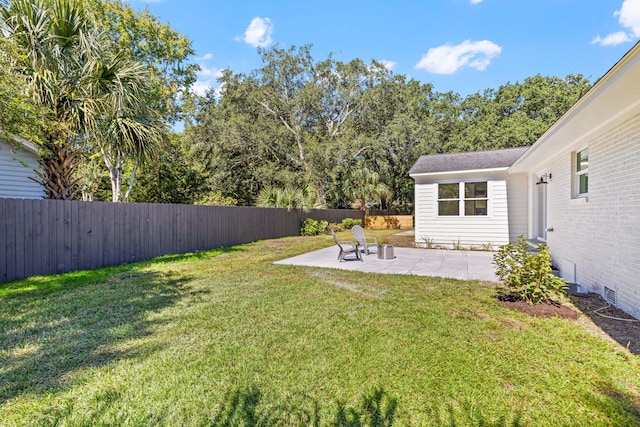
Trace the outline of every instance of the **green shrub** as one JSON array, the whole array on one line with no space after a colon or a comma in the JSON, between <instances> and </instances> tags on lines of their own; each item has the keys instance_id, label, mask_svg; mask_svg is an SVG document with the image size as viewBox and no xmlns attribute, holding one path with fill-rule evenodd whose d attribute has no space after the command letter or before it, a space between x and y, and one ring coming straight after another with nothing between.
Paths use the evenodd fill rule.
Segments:
<instances>
[{"instance_id":1,"label":"green shrub","mask_svg":"<svg viewBox=\"0 0 640 427\"><path fill-rule=\"evenodd\" d=\"M301 235L308 236L314 236L326 233L328 228L328 222L324 220L318 221L311 218L307 218L303 220L301 231Z\"/></svg>"},{"instance_id":2,"label":"green shrub","mask_svg":"<svg viewBox=\"0 0 640 427\"><path fill-rule=\"evenodd\" d=\"M331 223L329 226L335 233L344 231L344 227L343 227L342 223Z\"/></svg>"},{"instance_id":3,"label":"green shrub","mask_svg":"<svg viewBox=\"0 0 640 427\"><path fill-rule=\"evenodd\" d=\"M350 218L344 218L341 223L344 229L351 229L353 226L358 225L362 225L362 220L358 219Z\"/></svg>"},{"instance_id":4,"label":"green shrub","mask_svg":"<svg viewBox=\"0 0 640 427\"><path fill-rule=\"evenodd\" d=\"M194 203L197 205L220 206L237 206L238 202L234 198L222 195L220 191L209 193Z\"/></svg>"},{"instance_id":5,"label":"green shrub","mask_svg":"<svg viewBox=\"0 0 640 427\"><path fill-rule=\"evenodd\" d=\"M538 254L528 253L528 243L521 235L518 243L502 246L494 256L494 263L497 267L496 273L501 283L505 286L507 294L518 298L532 305L548 300L553 300L560 296L564 285L563 280L552 274L551 257L547 246L542 244L537 246Z\"/></svg>"}]
</instances>

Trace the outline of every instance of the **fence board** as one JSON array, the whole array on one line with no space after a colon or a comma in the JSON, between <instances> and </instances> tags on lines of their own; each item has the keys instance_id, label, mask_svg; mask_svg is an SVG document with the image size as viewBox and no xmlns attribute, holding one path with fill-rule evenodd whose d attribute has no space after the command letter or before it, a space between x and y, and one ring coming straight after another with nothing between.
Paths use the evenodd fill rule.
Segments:
<instances>
[{"instance_id":1,"label":"fence board","mask_svg":"<svg viewBox=\"0 0 640 427\"><path fill-rule=\"evenodd\" d=\"M91 264L88 250L90 246L89 238L91 231L91 219L87 204L85 203L75 203L77 211L77 220L79 225L78 232L78 244L77 269L81 269L85 266L90 266Z\"/></svg>"},{"instance_id":2,"label":"fence board","mask_svg":"<svg viewBox=\"0 0 640 427\"><path fill-rule=\"evenodd\" d=\"M25 235L27 236L24 243L24 251L22 256L23 258L25 272L32 272L34 273L38 270L34 258L34 253L33 249L34 245L33 218L35 213L32 208L32 200L23 200L24 208L24 217L21 219L23 223Z\"/></svg>"},{"instance_id":3,"label":"fence board","mask_svg":"<svg viewBox=\"0 0 640 427\"><path fill-rule=\"evenodd\" d=\"M103 226L101 229L101 239L103 243L102 249L100 255L100 262L101 266L115 265L113 250L115 243L113 236L115 228L115 203L106 203L103 209L106 217L102 220Z\"/></svg>"},{"instance_id":4,"label":"fence board","mask_svg":"<svg viewBox=\"0 0 640 427\"><path fill-rule=\"evenodd\" d=\"M71 236L70 243L70 263L71 271L78 270L79 266L80 253L82 249L80 245L81 229L82 225L79 220L78 204L72 202L69 206L69 211L68 215L70 235Z\"/></svg>"},{"instance_id":5,"label":"fence board","mask_svg":"<svg viewBox=\"0 0 640 427\"><path fill-rule=\"evenodd\" d=\"M42 274L46 274L50 271L55 271L56 262L54 257L55 255L55 246L50 243L56 242L55 225L55 204L51 203L51 200L45 200L44 206L47 206L42 216L43 234L40 244L43 252L43 270Z\"/></svg>"},{"instance_id":6,"label":"fence board","mask_svg":"<svg viewBox=\"0 0 640 427\"><path fill-rule=\"evenodd\" d=\"M6 204L5 199L0 199L0 281L7 281L7 269L6 265L7 259L7 252L8 248L6 242L8 239L8 232L6 229L5 217L6 213Z\"/></svg>"},{"instance_id":7,"label":"fence board","mask_svg":"<svg viewBox=\"0 0 640 427\"><path fill-rule=\"evenodd\" d=\"M350 210L317 210L307 214L299 211L288 212L284 209L245 207L222 207L158 204L119 204L99 202L40 200L0 199L0 281L16 280L38 274L49 274L114 265L165 255L199 251L298 234L302 220L307 217L336 223L347 217L363 219L363 212Z\"/></svg>"},{"instance_id":8,"label":"fence board","mask_svg":"<svg viewBox=\"0 0 640 427\"><path fill-rule=\"evenodd\" d=\"M25 248L26 242L29 238L25 225L25 220L26 210L24 200L16 200L14 215L16 234L16 250L14 260L15 258L15 273L17 277L29 277L25 271L25 260L26 250ZM20 238L19 236L24 236L24 238Z\"/></svg>"},{"instance_id":9,"label":"fence board","mask_svg":"<svg viewBox=\"0 0 640 427\"><path fill-rule=\"evenodd\" d=\"M0 225L0 230L2 238L0 242L0 258L0 280L3 281L13 280L15 276L15 227L13 201L6 199L0 199L0 221L3 221Z\"/></svg>"},{"instance_id":10,"label":"fence board","mask_svg":"<svg viewBox=\"0 0 640 427\"><path fill-rule=\"evenodd\" d=\"M101 202L99 203L91 203L92 208L92 246L96 249L92 250L93 258L93 268L103 267L103 247L105 243L103 235L103 228L105 225L105 220L109 217L100 218L99 213L101 209L106 215L107 211Z\"/></svg>"},{"instance_id":11,"label":"fence board","mask_svg":"<svg viewBox=\"0 0 640 427\"><path fill-rule=\"evenodd\" d=\"M123 204L117 204L116 208L117 212L116 216L118 220L118 223L116 227L116 233L114 236L116 240L116 244L114 246L114 255L116 260L115 264L118 265L126 262L126 250L125 246L126 228L125 219L126 221L126 213Z\"/></svg>"},{"instance_id":12,"label":"fence board","mask_svg":"<svg viewBox=\"0 0 640 427\"><path fill-rule=\"evenodd\" d=\"M50 202L55 210L55 222L52 226L56 230L51 236L52 240L48 246L55 252L54 256L51 258L56 261L51 265L55 267L54 273L59 273L65 271L64 266L65 241L64 228L64 204L52 201Z\"/></svg>"}]
</instances>

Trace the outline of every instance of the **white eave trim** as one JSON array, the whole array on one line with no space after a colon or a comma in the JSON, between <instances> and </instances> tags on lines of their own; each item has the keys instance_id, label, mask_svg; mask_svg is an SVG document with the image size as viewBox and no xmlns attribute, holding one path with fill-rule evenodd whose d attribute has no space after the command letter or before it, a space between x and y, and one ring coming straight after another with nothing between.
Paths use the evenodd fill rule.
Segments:
<instances>
[{"instance_id":1,"label":"white eave trim","mask_svg":"<svg viewBox=\"0 0 640 427\"><path fill-rule=\"evenodd\" d=\"M37 152L37 149L35 145L31 142L21 137L16 135L12 135L12 137L15 141L20 143L26 148L34 152Z\"/></svg>"},{"instance_id":2,"label":"white eave trim","mask_svg":"<svg viewBox=\"0 0 640 427\"><path fill-rule=\"evenodd\" d=\"M10 139L12 139L23 147L32 152L37 153L37 149L36 145L29 141L19 136L15 135L10 135ZM10 142L8 140L7 142L4 138L0 138L0 141L3 140L8 143Z\"/></svg>"},{"instance_id":3,"label":"white eave trim","mask_svg":"<svg viewBox=\"0 0 640 427\"><path fill-rule=\"evenodd\" d=\"M507 171L510 167L502 167L498 168L483 169L465 170L459 170L436 172L418 173L410 174L410 177L425 177L446 175L457 174L468 174L487 173L502 172Z\"/></svg>"},{"instance_id":4,"label":"white eave trim","mask_svg":"<svg viewBox=\"0 0 640 427\"><path fill-rule=\"evenodd\" d=\"M576 141L582 141L604 128L608 127L611 123L635 110L640 104L633 93L629 93L631 100L626 99L627 105L612 106L606 117L601 117L599 122L593 124L586 130L579 130L580 126L579 120L584 111L592 107L598 102L599 98L628 73L633 72L633 68L640 60L640 42L638 42L600 79L596 82L588 92L581 98L562 116L518 159L514 163L510 169L511 173L525 172L532 168L538 167L540 162L551 153L558 153ZM569 141L562 137L555 136L569 126L574 126L578 132L573 133L573 139ZM548 145L558 143L560 145L552 148Z\"/></svg>"}]
</instances>

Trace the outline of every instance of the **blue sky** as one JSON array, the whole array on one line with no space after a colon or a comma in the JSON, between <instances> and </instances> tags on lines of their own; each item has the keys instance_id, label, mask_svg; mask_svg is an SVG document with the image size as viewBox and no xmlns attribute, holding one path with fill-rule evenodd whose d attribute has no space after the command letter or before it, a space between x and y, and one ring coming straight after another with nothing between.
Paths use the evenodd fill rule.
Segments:
<instances>
[{"instance_id":1,"label":"blue sky","mask_svg":"<svg viewBox=\"0 0 640 427\"><path fill-rule=\"evenodd\" d=\"M247 73L261 65L256 47L313 45L312 54L316 61L324 60L331 51L337 60L346 62L354 58L383 60L394 72L434 86L438 92L454 91L464 96L510 82L514 83L537 74L562 77L568 74L583 74L593 82L611 68L640 37L640 0L404 0L384 1L380 0L268 1L159 0L153 1L129 0L130 5L139 10L147 6L152 13L191 39L198 56L194 59L202 68L195 91L202 93L206 88L219 86L215 80L221 69Z\"/></svg>"}]
</instances>

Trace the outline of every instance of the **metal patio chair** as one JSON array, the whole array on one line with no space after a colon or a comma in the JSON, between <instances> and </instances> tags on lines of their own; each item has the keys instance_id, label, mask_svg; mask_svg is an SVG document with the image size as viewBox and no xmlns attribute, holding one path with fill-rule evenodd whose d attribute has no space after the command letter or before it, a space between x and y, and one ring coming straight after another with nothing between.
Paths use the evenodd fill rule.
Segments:
<instances>
[{"instance_id":1,"label":"metal patio chair","mask_svg":"<svg viewBox=\"0 0 640 427\"><path fill-rule=\"evenodd\" d=\"M355 256L354 260L358 260L363 261L360 252L359 247L357 242L349 242L341 241L343 242L338 241L337 237L334 231L331 229L331 233L335 243L339 247L340 251L337 259L341 262L347 259L344 257L349 254L354 254Z\"/></svg>"},{"instance_id":2,"label":"metal patio chair","mask_svg":"<svg viewBox=\"0 0 640 427\"><path fill-rule=\"evenodd\" d=\"M354 238L359 246L363 248L365 254L369 255L371 250L371 249L375 249L376 254L378 250L378 242L377 237L366 237L363 229L360 225L356 225L352 227L352 231Z\"/></svg>"}]
</instances>

